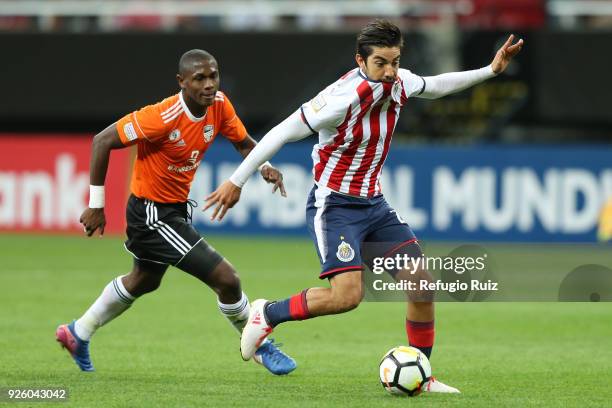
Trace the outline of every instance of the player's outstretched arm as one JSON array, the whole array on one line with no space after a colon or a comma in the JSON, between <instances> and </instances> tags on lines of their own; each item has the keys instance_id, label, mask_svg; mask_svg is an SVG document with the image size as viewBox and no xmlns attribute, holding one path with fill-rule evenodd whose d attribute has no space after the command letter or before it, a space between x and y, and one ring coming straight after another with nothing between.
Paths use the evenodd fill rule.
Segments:
<instances>
[{"instance_id":1,"label":"player's outstretched arm","mask_svg":"<svg viewBox=\"0 0 612 408\"><path fill-rule=\"evenodd\" d=\"M287 195L284 186L282 173L268 162L266 162L259 167L260 173L266 182L273 184L272 194L274 194L279 189L281 196L286 197ZM233 142L233 145L243 158L246 158L258 143L248 134L241 142Z\"/></svg>"},{"instance_id":2,"label":"player's outstretched arm","mask_svg":"<svg viewBox=\"0 0 612 408\"><path fill-rule=\"evenodd\" d=\"M206 201L203 212L215 205L211 220L222 220L229 208L232 208L239 200L242 187L250 176L253 173L263 164L273 156L285 143L300 140L312 134L310 128L302 121L299 109L278 125L268 132L250 153L232 175L229 180L220 185L216 190L206 197Z\"/></svg>"},{"instance_id":3,"label":"player's outstretched arm","mask_svg":"<svg viewBox=\"0 0 612 408\"><path fill-rule=\"evenodd\" d=\"M104 208L104 183L108 167L109 159L111 150L125 147L121 141L118 134L115 122L108 127L94 137L92 145L92 151L90 163L90 199L88 207L83 212L80 218L80 222L84 227L84 231L87 236L92 236L97 229L102 237L106 223Z\"/></svg>"},{"instance_id":4,"label":"player's outstretched arm","mask_svg":"<svg viewBox=\"0 0 612 408\"><path fill-rule=\"evenodd\" d=\"M514 35L510 35L506 42L500 48L497 52L491 64L480 69L458 72L447 73L435 76L423 77L424 82L424 90L417 96L422 98L435 99L464 90L499 74L505 70L512 59L516 55L521 51L524 43L522 39L513 44L514 39Z\"/></svg>"}]
</instances>

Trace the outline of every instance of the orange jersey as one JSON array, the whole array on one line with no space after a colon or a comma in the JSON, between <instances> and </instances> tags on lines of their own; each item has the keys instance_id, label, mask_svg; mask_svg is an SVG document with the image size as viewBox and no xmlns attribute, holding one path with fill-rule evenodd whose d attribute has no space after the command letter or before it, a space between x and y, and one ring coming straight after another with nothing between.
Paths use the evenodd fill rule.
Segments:
<instances>
[{"instance_id":1,"label":"orange jersey","mask_svg":"<svg viewBox=\"0 0 612 408\"><path fill-rule=\"evenodd\" d=\"M124 145L138 144L138 150L131 181L131 190L134 195L161 203L187 202L191 184L204 153L212 143L219 132L232 142L239 142L245 139L247 132L228 98L222 92L217 92L214 104L208 107L205 116L199 118L191 115L180 93L167 98L156 104L147 106L120 119L115 126Z\"/></svg>"}]
</instances>

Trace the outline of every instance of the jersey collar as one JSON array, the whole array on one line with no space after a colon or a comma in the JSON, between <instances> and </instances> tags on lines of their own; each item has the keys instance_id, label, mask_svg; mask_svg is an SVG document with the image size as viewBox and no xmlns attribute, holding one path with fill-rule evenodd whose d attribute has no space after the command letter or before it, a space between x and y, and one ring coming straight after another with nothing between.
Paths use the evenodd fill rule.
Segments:
<instances>
[{"instance_id":1,"label":"jersey collar","mask_svg":"<svg viewBox=\"0 0 612 408\"><path fill-rule=\"evenodd\" d=\"M182 108L185 113L192 122L199 122L205 119L207 114L207 112L202 116L201 117L197 117L192 114L185 102L182 93L182 91L179 92L179 97Z\"/></svg>"},{"instance_id":2,"label":"jersey collar","mask_svg":"<svg viewBox=\"0 0 612 408\"><path fill-rule=\"evenodd\" d=\"M380 80L375 80L371 79L364 74L360 67L358 70L358 72L359 76L363 79L369 82L376 83L383 83L383 85L388 83ZM394 82L388 84L392 84L392 85L399 82L399 75Z\"/></svg>"},{"instance_id":3,"label":"jersey collar","mask_svg":"<svg viewBox=\"0 0 612 408\"><path fill-rule=\"evenodd\" d=\"M361 69L360 67L358 72L360 77L361 77L369 82L376 83L380 83L383 81L377 80L373 80L366 76Z\"/></svg>"}]
</instances>

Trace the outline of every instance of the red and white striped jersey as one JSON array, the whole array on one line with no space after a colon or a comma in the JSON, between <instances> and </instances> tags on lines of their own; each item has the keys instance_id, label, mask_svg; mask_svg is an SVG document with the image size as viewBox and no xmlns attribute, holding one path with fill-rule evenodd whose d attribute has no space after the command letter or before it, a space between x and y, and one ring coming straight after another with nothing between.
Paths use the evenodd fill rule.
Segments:
<instances>
[{"instance_id":1,"label":"red and white striped jersey","mask_svg":"<svg viewBox=\"0 0 612 408\"><path fill-rule=\"evenodd\" d=\"M422 94L425 87L425 80L405 69L400 69L397 80L393 83L369 80L359 68L355 68L325 89L310 101L301 106L302 119L319 137L319 143L314 145L312 153L314 178L316 183L337 192L354 196L371 197L381 193L380 180L381 170L388 153L391 140L401 108L410 96Z\"/></svg>"}]
</instances>

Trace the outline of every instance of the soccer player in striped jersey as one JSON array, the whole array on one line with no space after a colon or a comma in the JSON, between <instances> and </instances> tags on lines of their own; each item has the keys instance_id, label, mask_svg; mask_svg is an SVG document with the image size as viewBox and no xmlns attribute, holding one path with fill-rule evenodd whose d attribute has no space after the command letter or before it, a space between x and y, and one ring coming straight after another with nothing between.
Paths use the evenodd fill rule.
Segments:
<instances>
[{"instance_id":1,"label":"soccer player in striped jersey","mask_svg":"<svg viewBox=\"0 0 612 408\"><path fill-rule=\"evenodd\" d=\"M201 237L190 222L193 204L188 198L190 187L203 155L219 133L231 141L242 157L246 157L257 144L249 135L227 96L219 90L220 76L217 62L213 56L202 50L190 50L180 58L177 78L181 90L176 94L125 116L94 137L90 167L90 203L80 220L88 237L98 230L102 236L106 222L104 211L104 183L111 150L136 145L138 149L131 181L131 193L127 206L127 237L125 248L133 257L133 267L130 273L113 279L82 317L70 323L59 326L55 337L70 353L81 370L93 371L89 350L89 341L96 330L127 310L137 298L158 288L170 264L192 275L210 287L217 295L219 309L240 334L249 316L250 305L246 295L242 292L240 280L232 265ZM260 345L254 359L276 375L287 374L296 368L295 362L276 347L271 340ZM281 173L267 162L259 168L263 177L285 196Z\"/></svg>"},{"instance_id":2,"label":"soccer player in striped jersey","mask_svg":"<svg viewBox=\"0 0 612 408\"><path fill-rule=\"evenodd\" d=\"M380 247L381 255L406 254L413 257L422 257L422 251L412 230L386 202L381 190L380 177L401 108L413 97L434 99L463 90L503 72L511 60L522 49L523 41L510 36L496 54L491 64L480 69L423 77L399 67L403 41L399 28L385 20L376 20L364 27L357 37L357 67L326 88L267 134L227 181L208 197L205 209L215 206L212 217L220 219L239 199L242 186L259 165L274 155L285 143L302 139L313 133L318 134L318 142L312 150L314 185L307 202L307 222L322 266L319 278L329 280L331 288L310 288L284 300L271 302L261 299L253 302L249 319L241 338L241 353L245 360L250 359L260 343L278 325L284 322L346 312L358 306L363 296L362 267L371 257L361 253L362 243L388 244ZM431 298L408 302L405 326L409 343L430 356L434 340L434 306ZM460 392L432 378L423 389L432 392ZM427 271L412 271L426 277Z\"/></svg>"}]
</instances>

